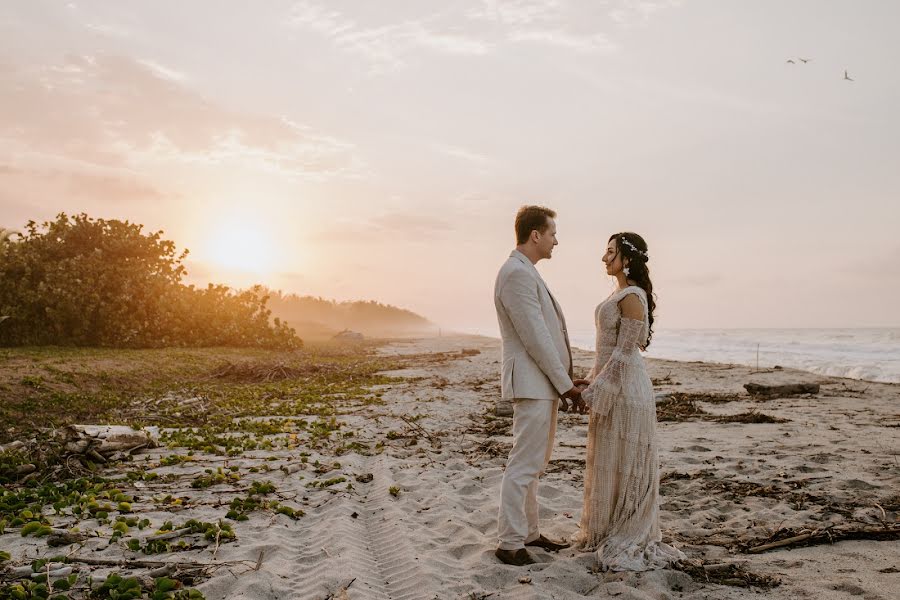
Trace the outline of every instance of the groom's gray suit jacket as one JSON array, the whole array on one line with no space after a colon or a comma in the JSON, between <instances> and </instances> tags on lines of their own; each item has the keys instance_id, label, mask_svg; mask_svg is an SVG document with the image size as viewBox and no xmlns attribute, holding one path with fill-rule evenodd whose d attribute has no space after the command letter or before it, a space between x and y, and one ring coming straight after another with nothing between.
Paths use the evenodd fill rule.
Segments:
<instances>
[{"instance_id":1,"label":"groom's gray suit jacket","mask_svg":"<svg viewBox=\"0 0 900 600\"><path fill-rule=\"evenodd\" d=\"M514 250L499 271L495 284L494 299L502 340L502 398L507 400L518 399L556 399L573 387L572 356L565 321L561 310L532 262L521 252Z\"/></svg>"}]
</instances>

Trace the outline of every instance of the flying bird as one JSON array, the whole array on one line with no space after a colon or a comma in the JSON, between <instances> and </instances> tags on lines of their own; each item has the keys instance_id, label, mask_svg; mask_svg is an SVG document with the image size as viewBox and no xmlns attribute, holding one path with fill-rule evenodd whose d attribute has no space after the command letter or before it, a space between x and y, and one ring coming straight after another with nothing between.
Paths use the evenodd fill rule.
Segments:
<instances>
[{"instance_id":1,"label":"flying bird","mask_svg":"<svg viewBox=\"0 0 900 600\"><path fill-rule=\"evenodd\" d=\"M846 69L844 71L844 75L843 79L849 81L854 81L854 79L850 78Z\"/></svg>"},{"instance_id":2,"label":"flying bird","mask_svg":"<svg viewBox=\"0 0 900 600\"><path fill-rule=\"evenodd\" d=\"M811 59L808 59L800 58L798 59L804 63L804 64L810 62Z\"/></svg>"},{"instance_id":3,"label":"flying bird","mask_svg":"<svg viewBox=\"0 0 900 600\"><path fill-rule=\"evenodd\" d=\"M792 59L788 59L786 62L786 63L795 64L795 61Z\"/></svg>"}]
</instances>

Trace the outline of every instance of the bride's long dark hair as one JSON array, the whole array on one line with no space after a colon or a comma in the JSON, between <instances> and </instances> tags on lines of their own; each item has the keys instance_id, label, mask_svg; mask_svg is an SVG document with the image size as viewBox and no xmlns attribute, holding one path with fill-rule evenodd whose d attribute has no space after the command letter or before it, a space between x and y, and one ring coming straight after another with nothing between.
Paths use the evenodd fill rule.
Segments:
<instances>
[{"instance_id":1,"label":"bride's long dark hair","mask_svg":"<svg viewBox=\"0 0 900 600\"><path fill-rule=\"evenodd\" d=\"M611 235L608 241L616 240L617 251L620 257L628 259L628 272L627 279L635 282L637 286L645 291L648 304L648 337L644 350L648 347L653 333L654 313L656 306L655 296L653 292L653 287L647 263L649 259L647 244L641 236L632 232L622 232Z\"/></svg>"}]
</instances>

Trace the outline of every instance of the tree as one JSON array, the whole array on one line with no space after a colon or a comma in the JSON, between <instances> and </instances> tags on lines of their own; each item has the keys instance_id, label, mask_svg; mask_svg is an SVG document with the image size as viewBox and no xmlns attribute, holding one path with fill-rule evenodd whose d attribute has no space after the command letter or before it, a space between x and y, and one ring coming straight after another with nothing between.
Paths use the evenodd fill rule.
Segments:
<instances>
[{"instance_id":1,"label":"tree","mask_svg":"<svg viewBox=\"0 0 900 600\"><path fill-rule=\"evenodd\" d=\"M182 284L187 250L177 254L174 242L162 238L162 232L143 233L143 226L126 221L94 219L83 213L72 217L62 213L55 220L39 224L30 220L18 242L0 244L0 313L11 317L0 331L0 345L24 345L45 344L142 347L153 346L206 346L215 345L295 347L301 344L294 331L279 321L270 322L266 296L258 288L235 294L228 287L211 285L203 290Z\"/></svg>"}]
</instances>

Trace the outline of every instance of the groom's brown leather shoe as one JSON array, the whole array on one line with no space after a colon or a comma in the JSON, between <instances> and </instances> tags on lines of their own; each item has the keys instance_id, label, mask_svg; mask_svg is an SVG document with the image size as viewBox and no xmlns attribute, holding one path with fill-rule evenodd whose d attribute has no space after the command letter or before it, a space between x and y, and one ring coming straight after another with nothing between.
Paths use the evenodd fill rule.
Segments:
<instances>
[{"instance_id":1,"label":"groom's brown leather shoe","mask_svg":"<svg viewBox=\"0 0 900 600\"><path fill-rule=\"evenodd\" d=\"M505 550L498 548L495 552L495 556L503 562L503 563L515 566L521 566L535 564L536 562L527 551L526 549L522 548L515 550Z\"/></svg>"},{"instance_id":2,"label":"groom's brown leather shoe","mask_svg":"<svg viewBox=\"0 0 900 600\"><path fill-rule=\"evenodd\" d=\"M526 543L525 546L533 546L540 547L548 551L555 552L570 547L570 544L566 543L552 541L540 534L539 538Z\"/></svg>"}]
</instances>

